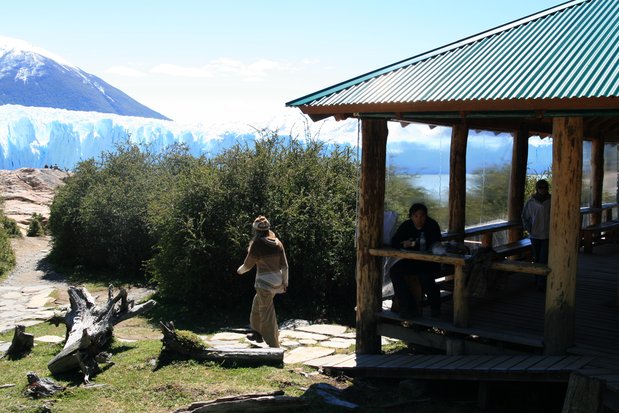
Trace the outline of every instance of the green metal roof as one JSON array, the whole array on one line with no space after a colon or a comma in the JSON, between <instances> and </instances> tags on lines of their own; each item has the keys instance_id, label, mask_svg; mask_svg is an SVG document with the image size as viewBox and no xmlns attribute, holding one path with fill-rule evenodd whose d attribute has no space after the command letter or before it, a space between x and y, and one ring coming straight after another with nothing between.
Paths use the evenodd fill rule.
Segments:
<instances>
[{"instance_id":1,"label":"green metal roof","mask_svg":"<svg viewBox=\"0 0 619 413\"><path fill-rule=\"evenodd\" d=\"M619 109L619 0L574 0L420 55L396 63L289 102L287 106L300 107L304 112L330 114L356 112L358 108L365 108L366 113L391 112L395 111L412 112L425 110L438 112L458 110L466 102L478 111L544 109L558 110L585 109ZM509 102L509 108L497 106L495 102ZM565 104L575 99L584 105ZM538 102L539 106L530 106L530 102Z\"/></svg>"}]
</instances>

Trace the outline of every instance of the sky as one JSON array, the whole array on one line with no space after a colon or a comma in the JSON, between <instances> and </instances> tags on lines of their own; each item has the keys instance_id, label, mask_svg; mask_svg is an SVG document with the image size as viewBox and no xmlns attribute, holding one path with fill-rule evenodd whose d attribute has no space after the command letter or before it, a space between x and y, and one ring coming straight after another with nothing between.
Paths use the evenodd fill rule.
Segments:
<instances>
[{"instance_id":1,"label":"sky","mask_svg":"<svg viewBox=\"0 0 619 413\"><path fill-rule=\"evenodd\" d=\"M310 1L284 0L247 1L243 0L108 0L101 2L78 0L3 1L0 35L20 39L61 57L87 72L95 75L147 106L178 122L186 124L208 124L230 122L254 123L299 109L285 109L287 102L368 72L563 3L559 0L314 0Z\"/></svg>"}]
</instances>

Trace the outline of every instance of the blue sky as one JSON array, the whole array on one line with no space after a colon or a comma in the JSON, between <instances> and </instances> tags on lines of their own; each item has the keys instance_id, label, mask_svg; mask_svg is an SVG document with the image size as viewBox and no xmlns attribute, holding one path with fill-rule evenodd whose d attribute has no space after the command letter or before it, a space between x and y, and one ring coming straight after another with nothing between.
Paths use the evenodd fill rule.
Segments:
<instances>
[{"instance_id":1,"label":"blue sky","mask_svg":"<svg viewBox=\"0 0 619 413\"><path fill-rule=\"evenodd\" d=\"M102 3L79 0L29 0L3 2L0 35L21 39L62 57L84 70L97 76L153 109L181 123L253 122L272 117L283 111L285 102L378 68L563 3L559 0L387 0L376 1L354 0L315 0L302 2L293 0L231 1L187 0L108 0Z\"/></svg>"}]
</instances>

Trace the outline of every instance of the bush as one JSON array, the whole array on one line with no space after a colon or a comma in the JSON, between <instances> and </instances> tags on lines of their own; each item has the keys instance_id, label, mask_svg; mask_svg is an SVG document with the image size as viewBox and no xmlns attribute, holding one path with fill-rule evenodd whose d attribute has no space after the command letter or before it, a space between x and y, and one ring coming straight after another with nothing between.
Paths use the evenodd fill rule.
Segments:
<instances>
[{"instance_id":1,"label":"bush","mask_svg":"<svg viewBox=\"0 0 619 413\"><path fill-rule=\"evenodd\" d=\"M151 219L157 242L156 254L148 263L149 272L165 296L203 303L207 306L238 306L239 301L249 307L253 289L253 276L236 277L236 269L243 261L251 235L251 224L256 215L265 214L285 246L290 266L290 289L282 298L285 308L297 310L298 315L315 318L341 312L342 306L353 314L355 295L355 250L354 245L356 182L356 165L349 149L328 148L317 142L301 143L295 140L286 141L265 130L264 137L251 148L246 145L236 145L212 160L194 160L192 165L182 168L175 181L175 189L164 193L162 203L170 207L160 209Z\"/></svg>"},{"instance_id":2,"label":"bush","mask_svg":"<svg viewBox=\"0 0 619 413\"><path fill-rule=\"evenodd\" d=\"M3 276L15 266L15 257L14 252L12 248L9 236L3 226L0 226L0 276ZM3 218L4 215L0 213Z\"/></svg>"},{"instance_id":3,"label":"bush","mask_svg":"<svg viewBox=\"0 0 619 413\"><path fill-rule=\"evenodd\" d=\"M355 234L357 167L352 151L348 148L330 147L316 141L284 140L271 131L262 131L262 137L252 145L238 144L213 159L193 158L183 147L172 147L159 156L154 156L132 144L121 145L115 154L106 154L99 163L91 160L80 163L75 172L58 192L52 205L49 226L53 238L52 259L63 264L83 264L89 267L103 267L139 276L146 270L149 278L157 283L163 298L201 305L205 310L238 307L239 303L249 308L253 294L253 276L237 277L236 270L246 255L253 219L260 214L267 215L286 249L290 268L290 287L288 293L277 298L296 316L316 318L345 314L353 318L355 299Z\"/></svg>"},{"instance_id":4,"label":"bush","mask_svg":"<svg viewBox=\"0 0 619 413\"><path fill-rule=\"evenodd\" d=\"M3 214L1 214L0 219L2 222L2 226L9 237L20 237L23 235L22 234L15 220L7 217Z\"/></svg>"},{"instance_id":5,"label":"bush","mask_svg":"<svg viewBox=\"0 0 619 413\"><path fill-rule=\"evenodd\" d=\"M45 235L45 226L44 219L42 215L38 213L33 213L31 218L27 232L27 236L32 237L36 237Z\"/></svg>"},{"instance_id":6,"label":"bush","mask_svg":"<svg viewBox=\"0 0 619 413\"><path fill-rule=\"evenodd\" d=\"M58 192L51 206L49 227L53 238L52 259L66 264L84 264L88 266L114 270L138 278L142 273L142 262L151 257L153 242L148 229L148 205L157 195L157 178L154 173L157 159L147 151L142 151L135 144L127 143L117 147L117 152L104 154L100 163L90 160L80 163L75 172Z\"/></svg>"}]
</instances>

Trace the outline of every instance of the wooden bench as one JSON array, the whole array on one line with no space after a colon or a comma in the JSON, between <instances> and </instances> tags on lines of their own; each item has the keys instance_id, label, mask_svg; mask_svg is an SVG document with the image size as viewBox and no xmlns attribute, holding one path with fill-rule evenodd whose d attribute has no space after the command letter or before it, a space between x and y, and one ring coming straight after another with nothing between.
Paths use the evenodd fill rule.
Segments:
<instances>
[{"instance_id":1,"label":"wooden bench","mask_svg":"<svg viewBox=\"0 0 619 413\"><path fill-rule=\"evenodd\" d=\"M591 253L594 246L600 245L605 243L612 242L613 238L619 233L619 221L606 221L596 225L590 225L581 229L581 235L583 251L586 253Z\"/></svg>"},{"instance_id":2,"label":"wooden bench","mask_svg":"<svg viewBox=\"0 0 619 413\"><path fill-rule=\"evenodd\" d=\"M531 249L531 241L528 237L520 240L506 244L497 246L492 248L500 255L506 257L510 257L520 255L524 253L530 253Z\"/></svg>"},{"instance_id":3,"label":"wooden bench","mask_svg":"<svg viewBox=\"0 0 619 413\"><path fill-rule=\"evenodd\" d=\"M524 253L530 252L531 247L531 243L530 239L526 238L510 243L501 245L493 248L497 254L505 258L520 256ZM448 300L452 297L452 293L446 285L454 280L454 269L453 265L443 265L440 273L436 274L435 278L441 294L441 301L443 302ZM430 304L423 293L418 277L408 277L406 279L410 292L416 300L418 306L417 310L420 315L422 312L422 307ZM391 311L399 312L399 306L394 297L392 304Z\"/></svg>"},{"instance_id":4,"label":"wooden bench","mask_svg":"<svg viewBox=\"0 0 619 413\"><path fill-rule=\"evenodd\" d=\"M453 232L446 232L442 233L443 240L450 240L467 239L478 236L481 236L481 246L486 247L491 247L500 255L506 257L520 257L525 253L530 252L531 244L530 239L521 239L517 241L493 246L493 234L497 232L513 229L521 228L522 224L516 221L505 221L501 222L465 228L464 234Z\"/></svg>"},{"instance_id":5,"label":"wooden bench","mask_svg":"<svg viewBox=\"0 0 619 413\"><path fill-rule=\"evenodd\" d=\"M453 296L453 324L458 327L464 327L468 326L469 320L469 301L464 278L464 267L468 264L465 256L452 254L438 255L426 252L410 251L387 247L382 248L369 248L368 253L373 256L380 257L392 257L432 262L448 265L452 265L454 269ZM546 265L528 262L507 260L501 260L490 263L489 268L501 271L545 276L549 273L549 269Z\"/></svg>"},{"instance_id":6,"label":"wooden bench","mask_svg":"<svg viewBox=\"0 0 619 413\"><path fill-rule=\"evenodd\" d=\"M611 242L613 238L619 231L619 217L613 220L613 212L615 208L619 209L619 203L605 203L599 207L584 207L580 209L581 217L581 243L580 245L585 253L591 253L594 246L606 243ZM599 214L598 220L602 219L603 221L595 224L591 224L591 219L587 219L594 214Z\"/></svg>"},{"instance_id":7,"label":"wooden bench","mask_svg":"<svg viewBox=\"0 0 619 413\"><path fill-rule=\"evenodd\" d=\"M456 232L443 232L442 237L443 241L460 240L466 240L480 236L480 242L482 246L492 246L494 234L498 232L514 229L521 228L523 224L519 221L503 221L489 224L478 225L465 228L464 233Z\"/></svg>"}]
</instances>

